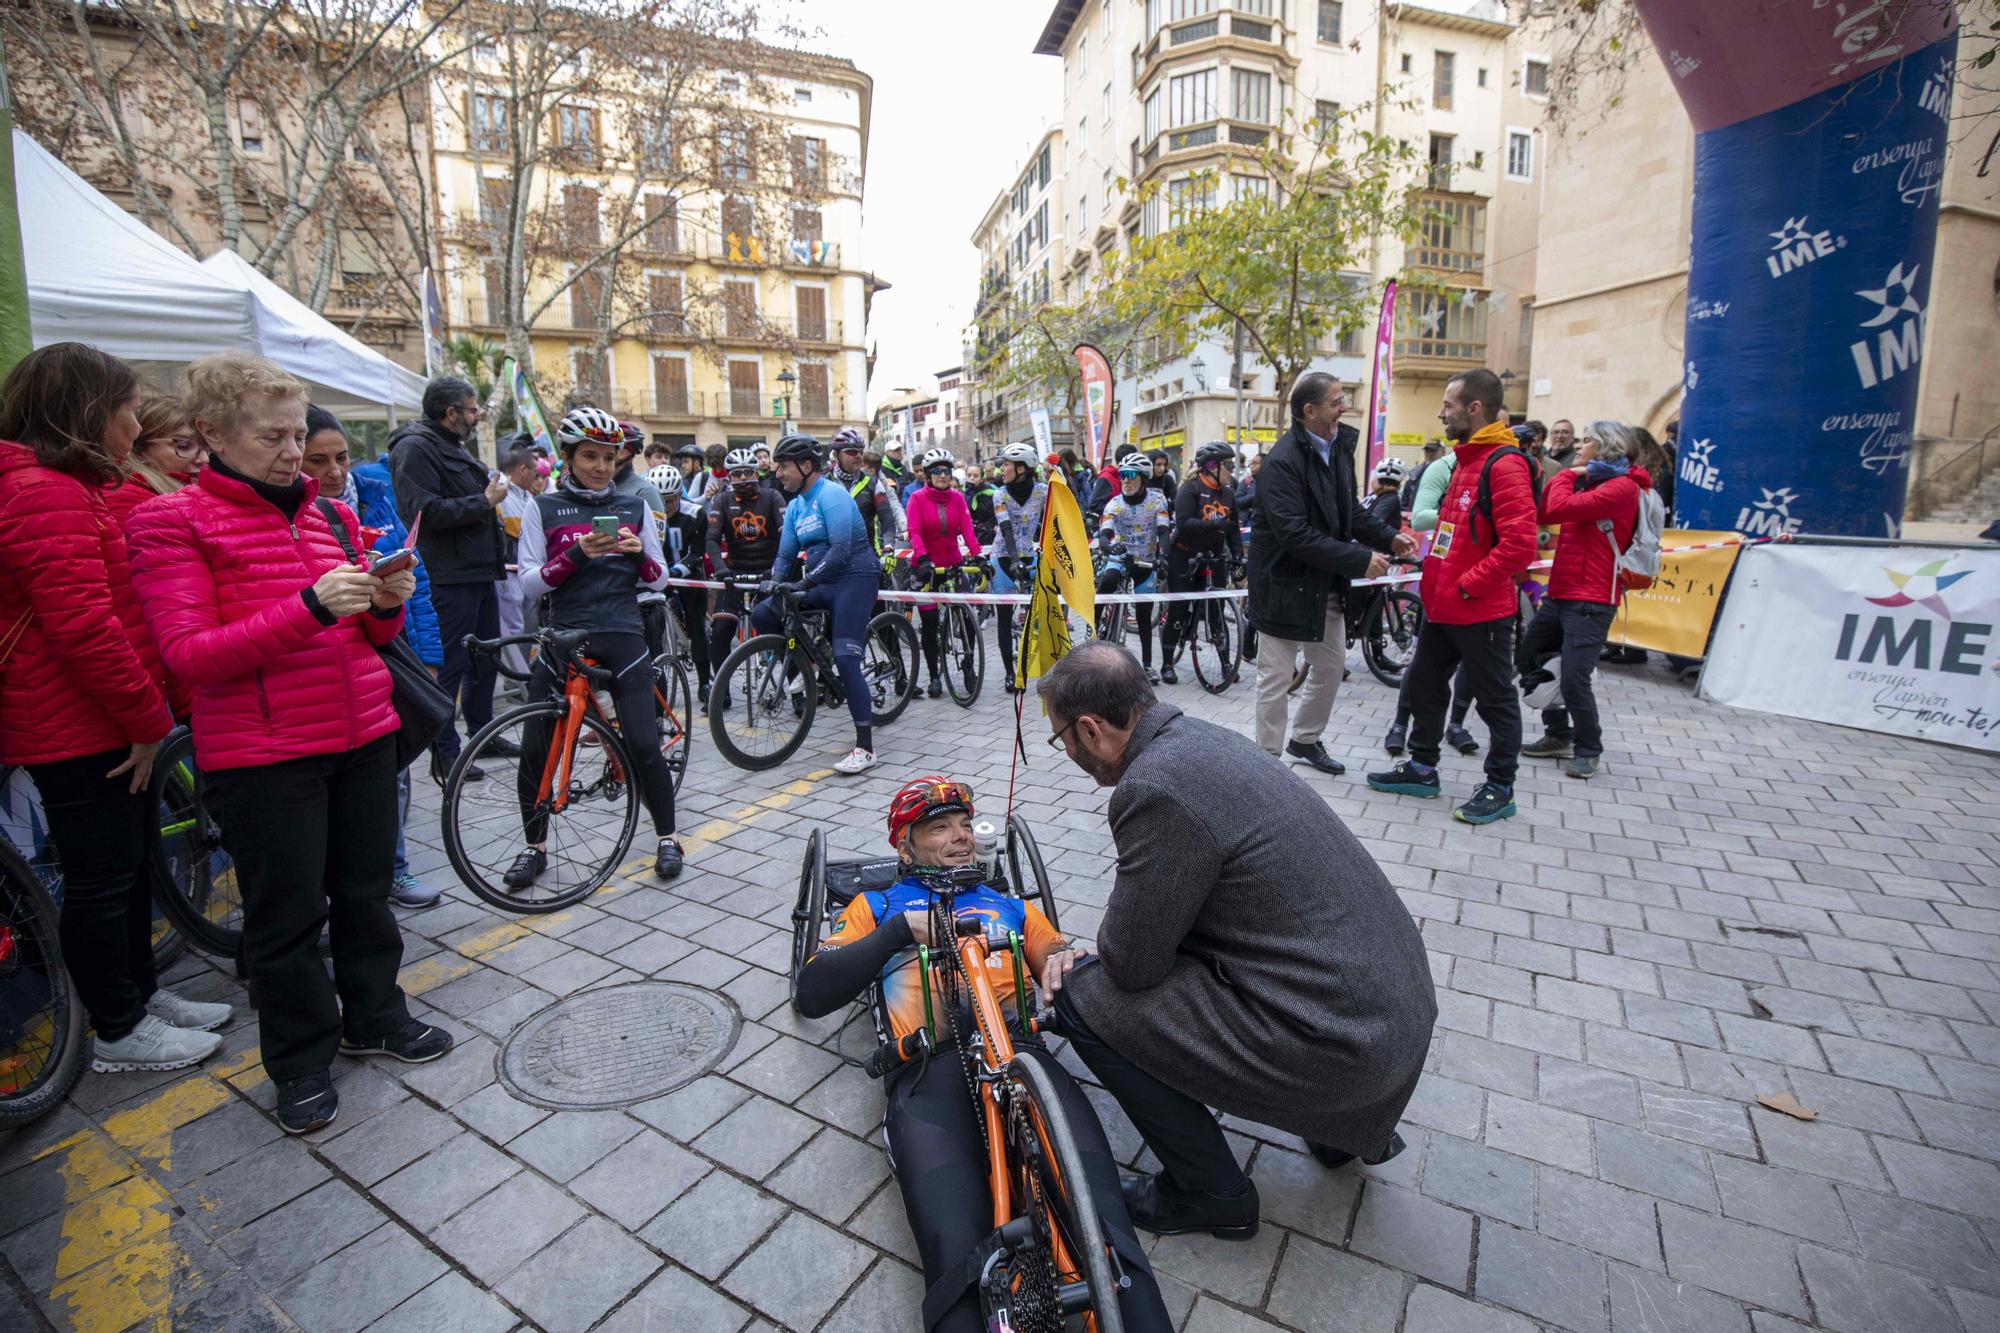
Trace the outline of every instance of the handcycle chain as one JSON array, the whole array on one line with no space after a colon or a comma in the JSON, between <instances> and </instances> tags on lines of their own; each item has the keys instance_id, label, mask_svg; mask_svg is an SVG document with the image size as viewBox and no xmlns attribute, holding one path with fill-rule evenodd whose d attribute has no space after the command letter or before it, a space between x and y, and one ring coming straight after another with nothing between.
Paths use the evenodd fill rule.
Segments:
<instances>
[{"instance_id":1,"label":"handcycle chain","mask_svg":"<svg viewBox=\"0 0 2000 1333\"><path fill-rule=\"evenodd\" d=\"M1019 1280L1013 1288L1013 1327L1023 1333L1062 1333L1067 1323L1059 1301L1060 1275L1054 1270L1052 1238L1037 1227L1033 1245L1017 1247L1012 1251L1013 1270ZM1024 1101L1015 1096L1007 1100L1009 1121L1024 1145L1032 1140L1033 1126L1025 1123ZM1042 1182L1031 1168L1025 1172L1030 1189L1045 1212L1054 1205L1043 1194Z\"/></svg>"},{"instance_id":2,"label":"handcycle chain","mask_svg":"<svg viewBox=\"0 0 2000 1333\"><path fill-rule=\"evenodd\" d=\"M946 940L940 961L940 976L942 996L974 1110L974 1119L980 1130L982 1145L990 1162L992 1150L984 1115L980 1113L981 1097L975 1057L960 1017L961 1009L972 1011L973 1022L978 1023L978 1016L971 1003L970 985L963 973L963 962L956 948L955 922L955 895L947 890L934 894L931 938Z\"/></svg>"}]
</instances>

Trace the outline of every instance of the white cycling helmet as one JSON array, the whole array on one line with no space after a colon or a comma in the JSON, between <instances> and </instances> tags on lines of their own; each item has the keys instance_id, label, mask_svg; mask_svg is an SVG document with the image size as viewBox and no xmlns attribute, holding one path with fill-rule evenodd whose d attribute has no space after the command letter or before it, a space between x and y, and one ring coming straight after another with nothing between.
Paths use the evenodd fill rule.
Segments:
<instances>
[{"instance_id":1,"label":"white cycling helmet","mask_svg":"<svg viewBox=\"0 0 2000 1333\"><path fill-rule=\"evenodd\" d=\"M1399 458L1387 457L1377 464L1373 471L1373 477L1376 482L1386 481L1401 483L1407 475L1406 466Z\"/></svg>"},{"instance_id":2,"label":"white cycling helmet","mask_svg":"<svg viewBox=\"0 0 2000 1333\"><path fill-rule=\"evenodd\" d=\"M565 445L589 442L621 447L624 442L623 428L616 418L601 409L587 405L573 408L562 417L557 429L558 440Z\"/></svg>"},{"instance_id":3,"label":"white cycling helmet","mask_svg":"<svg viewBox=\"0 0 2000 1333\"><path fill-rule=\"evenodd\" d=\"M1023 442L1006 445L1001 451L999 457L1001 462L1010 462L1022 465L1032 470L1039 465L1040 460L1033 445Z\"/></svg>"},{"instance_id":4,"label":"white cycling helmet","mask_svg":"<svg viewBox=\"0 0 2000 1333\"><path fill-rule=\"evenodd\" d=\"M682 494L684 479L679 469L671 464L663 464L651 468L646 475L648 480L661 492L662 496Z\"/></svg>"},{"instance_id":5,"label":"white cycling helmet","mask_svg":"<svg viewBox=\"0 0 2000 1333\"><path fill-rule=\"evenodd\" d=\"M952 467L955 463L955 456L946 448L933 448L922 455L919 461L919 471L927 473L933 468L939 466Z\"/></svg>"},{"instance_id":6,"label":"white cycling helmet","mask_svg":"<svg viewBox=\"0 0 2000 1333\"><path fill-rule=\"evenodd\" d=\"M752 450L738 447L727 452L724 461L725 471L734 471L740 469L757 469L759 465L758 457Z\"/></svg>"}]
</instances>

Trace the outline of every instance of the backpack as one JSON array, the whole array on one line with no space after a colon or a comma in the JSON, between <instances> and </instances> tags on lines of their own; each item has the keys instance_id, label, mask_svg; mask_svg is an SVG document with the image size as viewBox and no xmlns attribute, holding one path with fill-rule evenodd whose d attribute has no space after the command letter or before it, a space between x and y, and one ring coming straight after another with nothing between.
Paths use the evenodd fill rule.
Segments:
<instances>
[{"instance_id":1,"label":"backpack","mask_svg":"<svg viewBox=\"0 0 2000 1333\"><path fill-rule=\"evenodd\" d=\"M1521 457L1527 466L1535 510L1539 518L1542 500L1542 478L1540 468L1517 446L1504 446L1491 452L1483 466L1477 486L1475 513L1484 513L1490 532L1495 534L1497 541L1497 527L1494 516L1491 483L1491 474L1496 461L1506 456Z\"/></svg>"},{"instance_id":2,"label":"backpack","mask_svg":"<svg viewBox=\"0 0 2000 1333\"><path fill-rule=\"evenodd\" d=\"M1661 562L1662 533L1666 523L1665 504L1656 489L1643 487L1639 492L1637 512L1630 540L1622 552L1618 549L1612 519L1600 519L1597 524L1612 546L1617 589L1638 591L1650 588L1658 576Z\"/></svg>"}]
</instances>

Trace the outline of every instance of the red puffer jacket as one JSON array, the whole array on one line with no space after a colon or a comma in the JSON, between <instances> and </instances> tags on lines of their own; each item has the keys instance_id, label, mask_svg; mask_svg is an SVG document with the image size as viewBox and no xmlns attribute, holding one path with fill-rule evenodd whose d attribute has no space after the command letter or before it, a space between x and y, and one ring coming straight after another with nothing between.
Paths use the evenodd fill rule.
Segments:
<instances>
[{"instance_id":1,"label":"red puffer jacket","mask_svg":"<svg viewBox=\"0 0 2000 1333\"><path fill-rule=\"evenodd\" d=\"M105 490L39 464L32 450L15 442L0 443L0 623L0 761L17 764L48 763L161 740L173 724L162 689L160 662L133 586L126 541L107 503Z\"/></svg>"},{"instance_id":2,"label":"red puffer jacket","mask_svg":"<svg viewBox=\"0 0 2000 1333\"><path fill-rule=\"evenodd\" d=\"M122 485L109 489L106 493L107 502L122 530L134 509L160 494L144 476L135 473L125 478Z\"/></svg>"},{"instance_id":3,"label":"red puffer jacket","mask_svg":"<svg viewBox=\"0 0 2000 1333\"><path fill-rule=\"evenodd\" d=\"M1535 558L1537 545L1536 504L1529 471L1532 465L1524 456L1496 460L1490 476L1492 523L1478 504L1480 476L1495 449L1514 445L1513 434L1504 424L1486 426L1457 447L1453 474L1440 504L1437 534L1423 567L1419 592L1428 618L1442 624L1473 624L1513 617L1517 606L1517 581Z\"/></svg>"},{"instance_id":4,"label":"red puffer jacket","mask_svg":"<svg viewBox=\"0 0 2000 1333\"><path fill-rule=\"evenodd\" d=\"M1640 492L1652 488L1649 472L1635 466L1624 476L1612 478L1587 489L1577 489L1578 471L1565 468L1550 480L1542 496L1542 522L1562 525L1548 583L1548 596L1558 599L1617 605L1623 589L1616 575L1616 559L1629 542L1636 522ZM1615 553L1598 521L1610 520L1618 548Z\"/></svg>"},{"instance_id":5,"label":"red puffer jacket","mask_svg":"<svg viewBox=\"0 0 2000 1333\"><path fill-rule=\"evenodd\" d=\"M328 570L347 560L316 502L317 484L309 478L293 521L249 486L210 466L187 488L136 509L128 525L135 581L166 667L193 687L193 727L197 762L208 770L246 767L353 749L397 729L390 678L374 648L399 632L403 612L381 619L366 611L325 627L307 607L300 594ZM336 501L332 507L351 532L360 528L352 513Z\"/></svg>"}]
</instances>

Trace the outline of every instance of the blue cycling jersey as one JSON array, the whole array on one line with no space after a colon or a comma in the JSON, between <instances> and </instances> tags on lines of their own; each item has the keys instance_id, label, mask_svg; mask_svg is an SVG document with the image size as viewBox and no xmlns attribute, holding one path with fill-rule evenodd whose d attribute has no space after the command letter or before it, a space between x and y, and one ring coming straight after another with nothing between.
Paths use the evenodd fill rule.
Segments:
<instances>
[{"instance_id":1,"label":"blue cycling jersey","mask_svg":"<svg viewBox=\"0 0 2000 1333\"><path fill-rule=\"evenodd\" d=\"M858 505L844 489L820 476L786 504L774 570L787 571L794 556L806 555L805 583L818 584L865 573L879 576L879 569Z\"/></svg>"}]
</instances>

